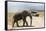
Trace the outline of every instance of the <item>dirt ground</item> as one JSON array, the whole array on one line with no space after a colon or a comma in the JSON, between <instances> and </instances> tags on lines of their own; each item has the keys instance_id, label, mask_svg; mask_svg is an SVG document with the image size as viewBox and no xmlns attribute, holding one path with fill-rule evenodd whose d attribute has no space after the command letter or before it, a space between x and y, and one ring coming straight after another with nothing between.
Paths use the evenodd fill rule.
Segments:
<instances>
[{"instance_id":1,"label":"dirt ground","mask_svg":"<svg viewBox=\"0 0 46 31\"><path fill-rule=\"evenodd\" d=\"M44 13L42 12L38 12L39 16L39 17L32 16L32 26L34 27L29 27L30 28L35 28L44 27ZM8 13L8 29L19 29L24 28L28 28L28 27L18 27L20 28L16 27L16 23L15 22L14 27L12 27L13 21L14 21L13 16L16 14L14 13ZM26 19L27 21L29 26L30 26L30 20L31 20L29 16L28 15ZM21 26L23 25L23 20L21 18L21 21L18 21L18 24ZM26 24L25 23L25 25L26 25Z\"/></svg>"}]
</instances>

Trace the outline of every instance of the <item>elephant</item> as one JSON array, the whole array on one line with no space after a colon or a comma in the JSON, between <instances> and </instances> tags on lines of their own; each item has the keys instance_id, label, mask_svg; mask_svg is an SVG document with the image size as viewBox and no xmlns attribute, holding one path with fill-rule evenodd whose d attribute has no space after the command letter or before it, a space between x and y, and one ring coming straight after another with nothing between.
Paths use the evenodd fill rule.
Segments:
<instances>
[{"instance_id":1,"label":"elephant","mask_svg":"<svg viewBox=\"0 0 46 31\"><path fill-rule=\"evenodd\" d=\"M26 17L29 16L30 16L30 19L32 19L31 12L30 14L29 12L25 10L21 13L15 14L13 17L14 21L13 24L13 28L16 21L17 27L19 27L18 22L19 21L22 19L23 19L23 26L25 26L24 24L26 23L26 25L27 27L28 26L28 22L26 21ZM32 25L32 20L31 23Z\"/></svg>"}]
</instances>

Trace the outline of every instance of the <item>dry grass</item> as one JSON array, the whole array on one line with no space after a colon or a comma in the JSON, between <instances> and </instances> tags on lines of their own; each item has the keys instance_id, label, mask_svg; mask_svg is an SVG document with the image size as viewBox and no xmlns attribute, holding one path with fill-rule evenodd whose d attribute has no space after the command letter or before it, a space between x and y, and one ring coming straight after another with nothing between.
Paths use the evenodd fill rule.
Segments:
<instances>
[{"instance_id":1,"label":"dry grass","mask_svg":"<svg viewBox=\"0 0 46 31\"><path fill-rule=\"evenodd\" d=\"M41 16L37 17L32 16L33 20L32 18L32 25L35 27L43 27L44 23L44 13L43 12L39 12L37 13ZM13 19L13 15L14 17L15 13L8 13L8 29L12 29L12 24L14 20ZM27 19L26 19L29 25L30 25L30 20L28 16ZM23 22L21 21L23 20L19 21L19 25L22 25ZM16 24L15 25L16 27ZM33 27L32 26L32 28L33 28Z\"/></svg>"}]
</instances>

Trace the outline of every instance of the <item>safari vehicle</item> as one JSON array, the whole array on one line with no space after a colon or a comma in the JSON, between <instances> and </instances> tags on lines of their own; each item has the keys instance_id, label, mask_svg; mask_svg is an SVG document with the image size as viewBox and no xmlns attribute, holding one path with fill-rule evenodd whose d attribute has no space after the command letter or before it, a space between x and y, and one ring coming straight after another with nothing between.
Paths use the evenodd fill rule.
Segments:
<instances>
[{"instance_id":1,"label":"safari vehicle","mask_svg":"<svg viewBox=\"0 0 46 31\"><path fill-rule=\"evenodd\" d=\"M39 14L36 13L38 12L32 12L32 16L37 16L38 18Z\"/></svg>"}]
</instances>

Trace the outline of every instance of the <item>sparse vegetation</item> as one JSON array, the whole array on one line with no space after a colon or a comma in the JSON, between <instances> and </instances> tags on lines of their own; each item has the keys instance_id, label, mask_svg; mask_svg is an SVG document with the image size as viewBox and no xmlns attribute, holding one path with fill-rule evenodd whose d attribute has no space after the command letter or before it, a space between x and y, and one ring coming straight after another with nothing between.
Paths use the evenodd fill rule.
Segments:
<instances>
[{"instance_id":1,"label":"sparse vegetation","mask_svg":"<svg viewBox=\"0 0 46 31\"><path fill-rule=\"evenodd\" d=\"M37 18L33 16L32 23L33 26L38 27L43 26L44 16L44 12L40 12L36 13L39 14L39 18L38 16ZM14 20L13 19L13 15L14 17L15 13L8 13L8 25L10 26L9 29L11 27ZM20 22L22 22L21 20ZM36 23L37 21L37 25ZM40 24L39 25L39 23L40 23ZM41 26L41 24L42 24L42 25ZM15 26L16 26L16 25L15 24Z\"/></svg>"}]
</instances>

